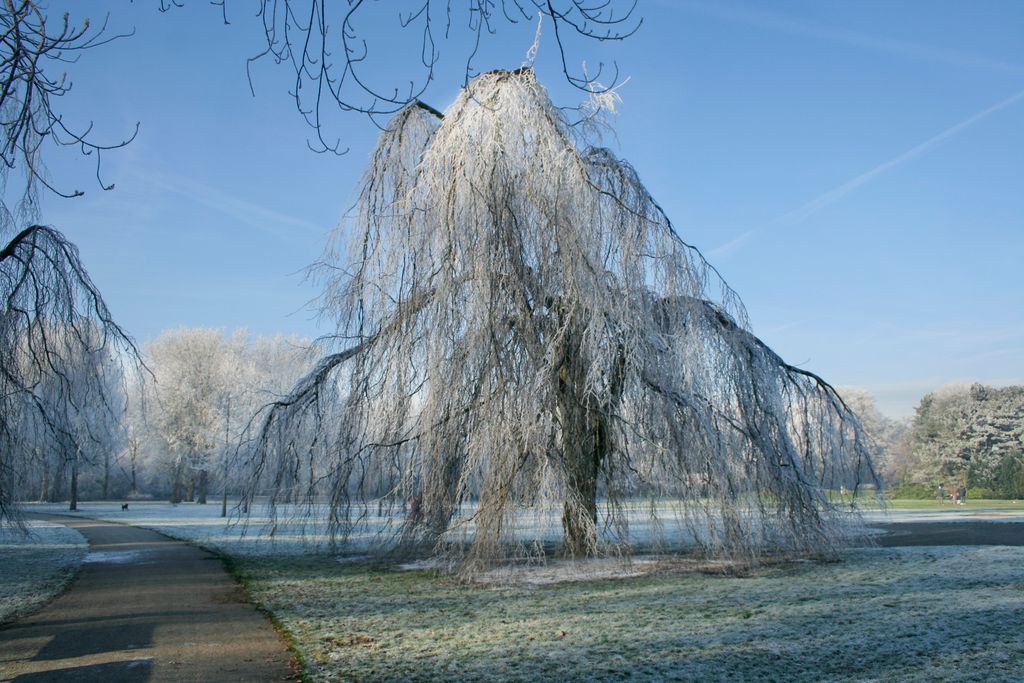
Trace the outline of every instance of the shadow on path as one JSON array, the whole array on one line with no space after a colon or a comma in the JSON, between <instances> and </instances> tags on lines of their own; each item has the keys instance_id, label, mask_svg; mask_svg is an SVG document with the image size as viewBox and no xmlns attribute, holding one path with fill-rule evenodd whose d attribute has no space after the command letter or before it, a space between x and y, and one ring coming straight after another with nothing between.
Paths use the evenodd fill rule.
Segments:
<instances>
[{"instance_id":1,"label":"shadow on path","mask_svg":"<svg viewBox=\"0 0 1024 683\"><path fill-rule=\"evenodd\" d=\"M83 562L81 572L68 591L40 611L0 629L0 682L39 683L46 681L123 681L127 683L174 681L271 681L296 680L285 644L265 617L245 600L241 590L216 557L187 544L141 528L83 518L45 516L79 531L89 541L90 551Z\"/></svg>"}]
</instances>

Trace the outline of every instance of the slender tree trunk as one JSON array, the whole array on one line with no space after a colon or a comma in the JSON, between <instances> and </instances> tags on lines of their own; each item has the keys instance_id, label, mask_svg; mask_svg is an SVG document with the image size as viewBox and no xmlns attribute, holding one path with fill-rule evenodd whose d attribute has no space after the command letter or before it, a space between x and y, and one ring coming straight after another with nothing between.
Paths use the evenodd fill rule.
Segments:
<instances>
[{"instance_id":1,"label":"slender tree trunk","mask_svg":"<svg viewBox=\"0 0 1024 683\"><path fill-rule=\"evenodd\" d=\"M43 459L43 466L39 488L38 502L44 502L47 500L48 490L50 485L49 478L49 471L50 467L48 459Z\"/></svg>"},{"instance_id":2,"label":"slender tree trunk","mask_svg":"<svg viewBox=\"0 0 1024 683\"><path fill-rule=\"evenodd\" d=\"M102 497L104 500L108 500L109 490L110 468L110 463L109 450L105 449L104 456L104 471L102 487Z\"/></svg>"},{"instance_id":3,"label":"slender tree trunk","mask_svg":"<svg viewBox=\"0 0 1024 683\"><path fill-rule=\"evenodd\" d=\"M227 461L226 452L223 463L222 482L221 509L220 516L223 518L227 516L228 478L228 461Z\"/></svg>"},{"instance_id":4,"label":"slender tree trunk","mask_svg":"<svg viewBox=\"0 0 1024 683\"><path fill-rule=\"evenodd\" d=\"M224 448L222 456L223 462L221 512L220 516L224 519L227 515L227 497L228 475L228 448L230 428L231 404L230 397L226 403L225 416Z\"/></svg>"},{"instance_id":5,"label":"slender tree trunk","mask_svg":"<svg viewBox=\"0 0 1024 683\"><path fill-rule=\"evenodd\" d=\"M137 450L137 444L133 443L130 466L131 468L130 472L131 480L131 493L134 495L138 493L136 468Z\"/></svg>"},{"instance_id":6,"label":"slender tree trunk","mask_svg":"<svg viewBox=\"0 0 1024 683\"><path fill-rule=\"evenodd\" d=\"M76 449L71 465L70 494L69 511L77 511L78 495L78 468L79 454L77 449Z\"/></svg>"}]
</instances>

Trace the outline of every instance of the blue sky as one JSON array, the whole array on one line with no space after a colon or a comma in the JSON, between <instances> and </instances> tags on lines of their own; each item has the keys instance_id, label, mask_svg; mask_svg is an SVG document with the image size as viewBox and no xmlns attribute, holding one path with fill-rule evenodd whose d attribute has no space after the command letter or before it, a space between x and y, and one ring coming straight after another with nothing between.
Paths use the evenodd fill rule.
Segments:
<instances>
[{"instance_id":1,"label":"blue sky","mask_svg":"<svg viewBox=\"0 0 1024 683\"><path fill-rule=\"evenodd\" d=\"M869 389L888 415L909 415L923 394L949 382L1023 383L1024 362L1024 2L734 2L639 0L645 24L625 44L581 46L573 60L615 60L628 81L620 91L623 102L607 144L633 164L686 239L700 248L741 295L750 313L754 331L789 361L820 373L832 383ZM250 2L229 0L230 26L222 25L219 9L197 0L164 14L146 2L69 2L73 17L111 13L112 30L135 29L135 35L83 54L67 71L75 84L62 109L71 123L94 123L97 137L114 141L142 124L133 144L103 156L103 180L117 184L109 193L97 188L92 161L59 150L46 158L52 181L64 189L85 189L84 198L44 200L43 219L74 239L115 314L141 342L177 326L247 327L257 333L325 334L305 305L318 291L301 273L321 253L328 233L349 205L377 132L357 115L338 116L330 128L351 150L345 157L313 154L306 146L308 131L293 108L287 71L266 61L253 67L255 99L246 78L246 59L262 50L262 33ZM534 25L501 26L474 62L480 70L519 66L533 38ZM458 35L442 48L443 61L425 99L442 110L453 100L462 81L465 39ZM558 103L572 105L581 98L560 80L550 30L543 34L536 68ZM370 74L395 68L404 40L390 33L387 43L371 44ZM370 34L384 35L392 10L387 10Z\"/></svg>"}]
</instances>

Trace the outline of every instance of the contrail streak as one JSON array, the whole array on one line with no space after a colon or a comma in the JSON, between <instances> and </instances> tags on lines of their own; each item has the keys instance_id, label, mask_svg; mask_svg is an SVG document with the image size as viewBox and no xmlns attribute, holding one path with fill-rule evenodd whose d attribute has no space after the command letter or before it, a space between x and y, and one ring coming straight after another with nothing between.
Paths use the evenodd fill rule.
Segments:
<instances>
[{"instance_id":1,"label":"contrail streak","mask_svg":"<svg viewBox=\"0 0 1024 683\"><path fill-rule=\"evenodd\" d=\"M1003 100L942 131L923 142L883 163L820 195L797 208L773 219L764 225L749 230L737 237L709 251L709 256L726 255L739 249L754 235L768 228L780 225L795 225L815 213L841 199L885 172L919 157L976 123L1024 99L1024 89Z\"/></svg>"}]
</instances>

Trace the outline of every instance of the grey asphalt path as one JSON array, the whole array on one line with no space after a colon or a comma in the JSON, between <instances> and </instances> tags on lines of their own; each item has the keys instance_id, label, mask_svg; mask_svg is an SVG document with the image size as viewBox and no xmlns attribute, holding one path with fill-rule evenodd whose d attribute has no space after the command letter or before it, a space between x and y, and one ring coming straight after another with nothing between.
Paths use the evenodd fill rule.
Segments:
<instances>
[{"instance_id":1,"label":"grey asphalt path","mask_svg":"<svg viewBox=\"0 0 1024 683\"><path fill-rule=\"evenodd\" d=\"M227 574L218 558L194 547L152 531L125 525L67 516L45 516L79 531L91 545L80 573L69 590L36 613L0 629L0 682L26 683L94 681L132 683L150 682L296 681L285 644L266 617L246 601L238 584Z\"/></svg>"},{"instance_id":2,"label":"grey asphalt path","mask_svg":"<svg viewBox=\"0 0 1024 683\"><path fill-rule=\"evenodd\" d=\"M1024 545L1024 522L949 521L926 522L876 523L870 526L885 530L886 534L873 537L877 544L883 547L895 547L941 545L1008 545L1017 546Z\"/></svg>"}]
</instances>

